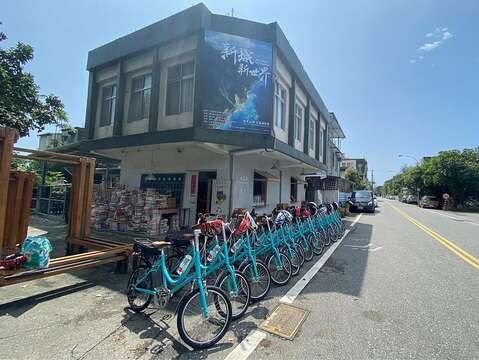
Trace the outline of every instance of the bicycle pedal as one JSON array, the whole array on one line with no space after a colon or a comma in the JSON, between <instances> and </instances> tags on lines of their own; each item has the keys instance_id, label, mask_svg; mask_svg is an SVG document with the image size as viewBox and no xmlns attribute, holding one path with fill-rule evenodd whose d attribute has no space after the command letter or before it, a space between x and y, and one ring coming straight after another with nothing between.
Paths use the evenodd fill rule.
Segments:
<instances>
[{"instance_id":1,"label":"bicycle pedal","mask_svg":"<svg viewBox=\"0 0 479 360\"><path fill-rule=\"evenodd\" d=\"M153 304L157 307L161 308L165 308L168 305L170 297L170 291L167 289L163 287L154 288L156 293L153 298Z\"/></svg>"}]
</instances>

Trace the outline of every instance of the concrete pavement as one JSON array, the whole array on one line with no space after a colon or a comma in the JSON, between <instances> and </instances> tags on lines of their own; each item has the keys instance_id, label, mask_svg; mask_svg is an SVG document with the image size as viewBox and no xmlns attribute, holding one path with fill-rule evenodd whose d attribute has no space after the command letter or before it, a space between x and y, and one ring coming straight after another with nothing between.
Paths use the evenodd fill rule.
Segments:
<instances>
[{"instance_id":1,"label":"concrete pavement","mask_svg":"<svg viewBox=\"0 0 479 360\"><path fill-rule=\"evenodd\" d=\"M408 214L476 257L479 243L476 226L453 220L426 210L392 201L382 201L376 214L363 214L356 226L317 274L308 283L292 303L311 312L294 341L283 340L267 333L253 350L250 359L276 358L285 359L468 359L479 358L479 290L478 271L401 214L397 209ZM234 352L247 336L259 326L287 292L308 270L318 258L314 258L288 286L272 289L266 299L250 307L246 316L238 322L215 348L193 353L178 340L175 318L163 310L150 309L144 316L129 313L123 291L127 277L113 274L110 268L104 267L101 271L60 276L20 285L3 288L0 293L0 358L17 359L106 359L137 359L202 358L223 359ZM13 298L21 299L31 293L39 293L36 298L12 302ZM67 289L63 293L55 290L63 286ZM52 295L44 295L46 291L53 291Z\"/></svg>"},{"instance_id":2,"label":"concrete pavement","mask_svg":"<svg viewBox=\"0 0 479 360\"><path fill-rule=\"evenodd\" d=\"M259 347L252 357L256 359L281 357L287 359L308 359L312 358L331 359L469 359L479 358L479 343L476 336L479 332L479 286L477 270L464 262L395 211L390 205L400 206L397 202L383 203L375 215L364 215L357 227L343 245L328 262L325 267L298 298L295 305L312 311L303 326L301 334L291 343L275 337L267 337L271 342L267 349Z\"/></svg>"}]
</instances>

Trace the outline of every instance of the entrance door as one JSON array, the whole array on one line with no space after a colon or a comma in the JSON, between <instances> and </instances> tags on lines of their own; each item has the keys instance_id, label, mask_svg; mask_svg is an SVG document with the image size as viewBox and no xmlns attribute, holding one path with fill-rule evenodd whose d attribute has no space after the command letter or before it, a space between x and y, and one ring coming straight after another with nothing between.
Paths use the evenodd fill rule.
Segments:
<instances>
[{"instance_id":1,"label":"entrance door","mask_svg":"<svg viewBox=\"0 0 479 360\"><path fill-rule=\"evenodd\" d=\"M210 213L211 209L212 187L213 180L216 179L216 171L210 172L199 172L198 181L197 204L197 213Z\"/></svg>"},{"instance_id":2,"label":"entrance door","mask_svg":"<svg viewBox=\"0 0 479 360\"><path fill-rule=\"evenodd\" d=\"M315 200L315 189L313 185L308 183L306 190L306 195L305 193L306 201L310 202L314 202Z\"/></svg>"}]
</instances>

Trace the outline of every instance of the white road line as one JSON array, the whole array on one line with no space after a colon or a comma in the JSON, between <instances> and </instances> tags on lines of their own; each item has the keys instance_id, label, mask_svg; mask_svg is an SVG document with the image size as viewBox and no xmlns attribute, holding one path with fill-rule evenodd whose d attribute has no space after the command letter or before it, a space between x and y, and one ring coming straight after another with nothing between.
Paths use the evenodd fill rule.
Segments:
<instances>
[{"instance_id":1,"label":"white road line","mask_svg":"<svg viewBox=\"0 0 479 360\"><path fill-rule=\"evenodd\" d=\"M280 300L280 302L292 304L296 298L304 288L332 255L352 229L359 220L362 214L359 214L346 230L342 238L332 245L310 269ZM254 330L240 343L229 353L225 360L246 360L260 343L266 337L266 333L257 329Z\"/></svg>"},{"instance_id":2,"label":"white road line","mask_svg":"<svg viewBox=\"0 0 479 360\"><path fill-rule=\"evenodd\" d=\"M479 226L479 223L474 222L466 220L459 218L454 217L446 214L444 214L436 210L426 209L422 209L428 212L454 220L462 223L473 224L471 225Z\"/></svg>"},{"instance_id":3,"label":"white road line","mask_svg":"<svg viewBox=\"0 0 479 360\"><path fill-rule=\"evenodd\" d=\"M362 214L359 214L345 232L343 236L326 251L323 255L309 270L280 300L280 302L287 303L291 304L316 274L320 270L349 233L350 231L359 220Z\"/></svg>"},{"instance_id":4,"label":"white road line","mask_svg":"<svg viewBox=\"0 0 479 360\"><path fill-rule=\"evenodd\" d=\"M363 245L350 245L346 244L342 246L347 247L349 247L359 249L363 249L368 248L373 244Z\"/></svg>"}]
</instances>

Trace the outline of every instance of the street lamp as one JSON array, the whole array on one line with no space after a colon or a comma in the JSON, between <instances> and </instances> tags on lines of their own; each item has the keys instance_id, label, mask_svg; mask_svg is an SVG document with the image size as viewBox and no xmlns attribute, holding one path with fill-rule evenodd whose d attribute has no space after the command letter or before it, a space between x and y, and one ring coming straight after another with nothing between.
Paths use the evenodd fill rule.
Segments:
<instances>
[{"instance_id":1,"label":"street lamp","mask_svg":"<svg viewBox=\"0 0 479 360\"><path fill-rule=\"evenodd\" d=\"M415 157L411 155L399 154L398 155L399 158L403 157L410 158L416 161L416 165L418 168L420 164L418 159ZM419 206L419 187L417 187L417 202Z\"/></svg>"}]
</instances>

